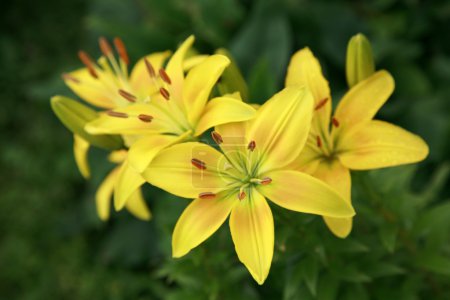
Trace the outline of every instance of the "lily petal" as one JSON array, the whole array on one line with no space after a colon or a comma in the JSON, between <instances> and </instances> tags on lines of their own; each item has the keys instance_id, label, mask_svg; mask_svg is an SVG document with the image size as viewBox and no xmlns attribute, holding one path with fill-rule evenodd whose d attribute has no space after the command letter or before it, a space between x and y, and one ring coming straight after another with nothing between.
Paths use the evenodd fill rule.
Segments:
<instances>
[{"instance_id":1,"label":"lily petal","mask_svg":"<svg viewBox=\"0 0 450 300\"><path fill-rule=\"evenodd\" d=\"M257 188L263 195L278 205L287 209L295 211L333 217L352 217L355 213L353 207L336 192L326 184L319 180L307 174L295 171L287 170L273 171L264 175L272 179L271 183L267 185L262 185Z\"/></svg>"},{"instance_id":2,"label":"lily petal","mask_svg":"<svg viewBox=\"0 0 450 300\"><path fill-rule=\"evenodd\" d=\"M264 162L260 168L261 172L276 168L280 168L289 164L299 155L302 150L308 136L313 112L313 98L310 92L304 87L287 87L275 95L269 100L258 110L257 115L252 121L247 136L248 140L256 142L256 149L262 155Z\"/></svg>"},{"instance_id":3,"label":"lily petal","mask_svg":"<svg viewBox=\"0 0 450 300\"><path fill-rule=\"evenodd\" d=\"M95 197L96 201L97 213L99 217L103 222L109 219L110 213L111 201L111 197L113 193L114 187L117 177L119 170L119 166L110 172L100 185L96 193Z\"/></svg>"},{"instance_id":4,"label":"lily petal","mask_svg":"<svg viewBox=\"0 0 450 300\"><path fill-rule=\"evenodd\" d=\"M183 63L183 70L187 72L188 71L205 60L209 55L195 55L185 59Z\"/></svg>"},{"instance_id":5,"label":"lily petal","mask_svg":"<svg viewBox=\"0 0 450 300\"><path fill-rule=\"evenodd\" d=\"M128 160L130 164L137 172L142 173L148 166L153 159L158 153L159 151L177 141L179 138L178 136L170 135L151 135L143 137L131 145L130 149L128 153Z\"/></svg>"},{"instance_id":6,"label":"lily petal","mask_svg":"<svg viewBox=\"0 0 450 300\"><path fill-rule=\"evenodd\" d=\"M88 157L87 157L90 145L88 142L79 136L75 134L74 135L74 155L77 166L80 172L85 179L91 178L90 177L90 170L88 161Z\"/></svg>"},{"instance_id":7,"label":"lily petal","mask_svg":"<svg viewBox=\"0 0 450 300\"><path fill-rule=\"evenodd\" d=\"M117 211L121 210L125 205L131 196L145 181L139 173L135 169L130 166L128 161L125 161L120 168L118 173L117 178L114 189L114 206Z\"/></svg>"},{"instance_id":8,"label":"lily petal","mask_svg":"<svg viewBox=\"0 0 450 300\"><path fill-rule=\"evenodd\" d=\"M353 134L344 137L340 143L344 148L339 156L341 163L350 169L359 170L364 170L380 168L418 162L426 158L429 152L427 144L418 136L399 127L389 123L377 120L373 120L362 126Z\"/></svg>"},{"instance_id":9,"label":"lily petal","mask_svg":"<svg viewBox=\"0 0 450 300\"><path fill-rule=\"evenodd\" d=\"M136 217L142 220L146 221L150 220L152 216L150 211L143 197L141 189L137 189L129 198L125 206L130 213L131 213Z\"/></svg>"},{"instance_id":10,"label":"lily petal","mask_svg":"<svg viewBox=\"0 0 450 300\"><path fill-rule=\"evenodd\" d=\"M341 125L354 125L358 123L371 120L393 92L394 88L394 80L390 74L386 71L382 70L375 73L371 76L353 87L347 92L339 103L336 109L335 116Z\"/></svg>"},{"instance_id":11,"label":"lily petal","mask_svg":"<svg viewBox=\"0 0 450 300\"><path fill-rule=\"evenodd\" d=\"M194 36L189 36L181 45L170 59L166 67L166 71L169 76L171 80L171 93L174 96L170 98L175 102L180 109L185 111L186 109L184 106L182 95L183 97L184 73L183 66L185 57L187 52L192 46L195 40Z\"/></svg>"},{"instance_id":12,"label":"lily petal","mask_svg":"<svg viewBox=\"0 0 450 300\"><path fill-rule=\"evenodd\" d=\"M91 134L128 134L133 135L157 133L162 133L176 131L177 129L164 113L161 113L157 106L149 104L134 104L126 107L118 108L113 111L123 114L124 117L117 117L109 115L106 113L100 115L100 117L88 123L85 127L86 131ZM138 116L142 114L154 117L150 122L143 122Z\"/></svg>"},{"instance_id":13,"label":"lily petal","mask_svg":"<svg viewBox=\"0 0 450 300\"><path fill-rule=\"evenodd\" d=\"M132 88L132 91L136 92L137 96L143 97L149 95L153 94L160 88L155 85L154 80L149 75L145 61L146 59L153 67L157 71L162 67L164 62L169 56L171 52L169 51L164 52L154 53L146 56L138 61L134 67L131 73L130 78L130 84Z\"/></svg>"},{"instance_id":14,"label":"lily petal","mask_svg":"<svg viewBox=\"0 0 450 300\"><path fill-rule=\"evenodd\" d=\"M337 160L331 161L322 161L317 168L313 175L315 177L325 182L337 192L341 195L344 200L351 204L351 180L350 171ZM341 238L345 238L350 234L352 227L352 218L342 218L324 217L324 221L333 234Z\"/></svg>"},{"instance_id":15,"label":"lily petal","mask_svg":"<svg viewBox=\"0 0 450 300\"><path fill-rule=\"evenodd\" d=\"M274 226L272 212L267 202L263 196L255 190L252 190L249 197L237 203L232 210L229 223L232 237L239 260L245 265L255 280L261 285L263 284L268 275L272 261L274 246Z\"/></svg>"},{"instance_id":16,"label":"lily petal","mask_svg":"<svg viewBox=\"0 0 450 300\"><path fill-rule=\"evenodd\" d=\"M227 97L219 97L215 98L208 102L204 111L196 128L195 136L199 136L208 129L217 125L234 122L239 122L248 120L252 118L256 115L256 110L249 105L239 100L233 98Z\"/></svg>"},{"instance_id":17,"label":"lily petal","mask_svg":"<svg viewBox=\"0 0 450 300\"><path fill-rule=\"evenodd\" d=\"M309 88L314 98L315 103L315 107L317 107L314 119L315 126L314 130L319 130L324 133L328 133L331 110L331 98L329 84L323 75L320 64L309 48L304 48L293 55L289 64L285 85L288 86L304 85Z\"/></svg>"},{"instance_id":18,"label":"lily petal","mask_svg":"<svg viewBox=\"0 0 450 300\"><path fill-rule=\"evenodd\" d=\"M173 257L181 257L210 237L225 221L230 213L231 210L238 200L236 195L228 196L222 192L214 199L194 199L183 212L181 216L178 220L173 233L172 242L172 252Z\"/></svg>"},{"instance_id":19,"label":"lily petal","mask_svg":"<svg viewBox=\"0 0 450 300\"><path fill-rule=\"evenodd\" d=\"M229 65L230 61L228 58L222 55L212 55L205 59L203 62L191 69L186 78L183 88L183 98L184 104L187 109L188 118L190 122L195 124L200 117L205 108L206 103L213 87L216 83L225 68Z\"/></svg>"},{"instance_id":20,"label":"lily petal","mask_svg":"<svg viewBox=\"0 0 450 300\"><path fill-rule=\"evenodd\" d=\"M149 183L167 191L175 195L186 198L197 198L200 193L208 192L217 193L223 189L227 183L217 172L217 168L221 167L226 161L221 153L208 145L195 142L189 142L175 145L163 150L156 156L142 175ZM192 159L197 159L205 164L205 169L199 169L192 164Z\"/></svg>"},{"instance_id":21,"label":"lily petal","mask_svg":"<svg viewBox=\"0 0 450 300\"><path fill-rule=\"evenodd\" d=\"M87 68L83 68L69 73L68 76L62 76L66 84L74 93L87 102L92 104L95 106L108 109L116 106L114 99L118 97L118 95L114 93L99 81L91 76Z\"/></svg>"}]
</instances>

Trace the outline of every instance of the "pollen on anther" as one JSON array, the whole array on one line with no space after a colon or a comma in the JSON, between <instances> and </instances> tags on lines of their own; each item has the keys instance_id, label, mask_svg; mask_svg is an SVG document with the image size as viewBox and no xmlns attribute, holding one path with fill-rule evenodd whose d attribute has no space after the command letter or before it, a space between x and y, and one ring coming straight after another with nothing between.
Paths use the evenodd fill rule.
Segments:
<instances>
[{"instance_id":1,"label":"pollen on anther","mask_svg":"<svg viewBox=\"0 0 450 300\"><path fill-rule=\"evenodd\" d=\"M212 139L217 143L215 144L219 144L218 145L223 143L223 139L221 135L217 132L216 131L212 131L211 134Z\"/></svg>"},{"instance_id":2,"label":"pollen on anther","mask_svg":"<svg viewBox=\"0 0 450 300\"><path fill-rule=\"evenodd\" d=\"M128 101L133 103L136 102L137 97L132 94L124 90L120 89L118 90L120 91L118 91L120 95Z\"/></svg>"},{"instance_id":3,"label":"pollen on anther","mask_svg":"<svg viewBox=\"0 0 450 300\"><path fill-rule=\"evenodd\" d=\"M256 147L256 143L253 139L248 145L247 149L251 151L255 151L254 150Z\"/></svg>"},{"instance_id":4,"label":"pollen on anther","mask_svg":"<svg viewBox=\"0 0 450 300\"><path fill-rule=\"evenodd\" d=\"M170 94L168 90L164 88L161 87L160 90L160 94L167 100L171 99L170 98Z\"/></svg>"},{"instance_id":5,"label":"pollen on anther","mask_svg":"<svg viewBox=\"0 0 450 300\"><path fill-rule=\"evenodd\" d=\"M317 105L315 106L315 110L318 110L324 106L327 102L328 101L328 97L326 98L325 98L319 101Z\"/></svg>"},{"instance_id":6,"label":"pollen on anther","mask_svg":"<svg viewBox=\"0 0 450 300\"><path fill-rule=\"evenodd\" d=\"M105 37L100 37L99 39L99 43L100 49L105 56L109 56L112 52L112 49L109 43Z\"/></svg>"},{"instance_id":7,"label":"pollen on anther","mask_svg":"<svg viewBox=\"0 0 450 300\"><path fill-rule=\"evenodd\" d=\"M71 81L75 83L80 83L80 80L76 78L69 74L65 73L61 75L63 76L61 77L65 80L67 80Z\"/></svg>"},{"instance_id":8,"label":"pollen on anther","mask_svg":"<svg viewBox=\"0 0 450 300\"><path fill-rule=\"evenodd\" d=\"M141 121L148 123L152 121L153 119L153 117L149 115L143 114L139 114L138 117Z\"/></svg>"},{"instance_id":9,"label":"pollen on anther","mask_svg":"<svg viewBox=\"0 0 450 300\"><path fill-rule=\"evenodd\" d=\"M200 193L199 196L200 199L214 199L216 196L216 194L211 192L202 192L204 193Z\"/></svg>"},{"instance_id":10,"label":"pollen on anther","mask_svg":"<svg viewBox=\"0 0 450 300\"><path fill-rule=\"evenodd\" d=\"M87 53L83 51L80 51L79 50L78 55L81 61L87 68L91 76L97 79L98 77L98 76L95 70L91 59Z\"/></svg>"},{"instance_id":11,"label":"pollen on anther","mask_svg":"<svg viewBox=\"0 0 450 300\"><path fill-rule=\"evenodd\" d=\"M148 72L150 76L150 78L155 78L156 74L154 68L151 63L146 59L148 58L144 58L144 61Z\"/></svg>"},{"instance_id":12,"label":"pollen on anther","mask_svg":"<svg viewBox=\"0 0 450 300\"><path fill-rule=\"evenodd\" d=\"M340 124L338 120L334 117L332 119L332 123L335 127L339 127Z\"/></svg>"},{"instance_id":13,"label":"pollen on anther","mask_svg":"<svg viewBox=\"0 0 450 300\"><path fill-rule=\"evenodd\" d=\"M272 181L273 180L269 177L266 177L264 178L260 181L261 186L262 185L267 185L271 183Z\"/></svg>"},{"instance_id":14,"label":"pollen on anther","mask_svg":"<svg viewBox=\"0 0 450 300\"><path fill-rule=\"evenodd\" d=\"M243 200L246 196L246 195L245 191L240 191L238 195L238 199L241 200Z\"/></svg>"},{"instance_id":15,"label":"pollen on anther","mask_svg":"<svg viewBox=\"0 0 450 300\"><path fill-rule=\"evenodd\" d=\"M322 142L320 136L317 136L316 139L317 145L320 149L322 146Z\"/></svg>"},{"instance_id":16,"label":"pollen on anther","mask_svg":"<svg viewBox=\"0 0 450 300\"><path fill-rule=\"evenodd\" d=\"M119 55L124 62L124 63L128 65L129 63L129 59L125 46L123 42L120 38L116 37L113 42L114 42L115 47Z\"/></svg>"},{"instance_id":17,"label":"pollen on anther","mask_svg":"<svg viewBox=\"0 0 450 300\"><path fill-rule=\"evenodd\" d=\"M121 118L127 118L129 117L128 114L122 112L118 112L110 110L108 112L107 110L107 115L114 117Z\"/></svg>"},{"instance_id":18,"label":"pollen on anther","mask_svg":"<svg viewBox=\"0 0 450 300\"><path fill-rule=\"evenodd\" d=\"M198 159L194 158L192 158L191 161L192 165L201 170L205 170L206 168L206 163Z\"/></svg>"},{"instance_id":19,"label":"pollen on anther","mask_svg":"<svg viewBox=\"0 0 450 300\"><path fill-rule=\"evenodd\" d=\"M171 84L171 80L167 73L166 72L162 67L159 71L159 74L162 80L168 84Z\"/></svg>"}]
</instances>

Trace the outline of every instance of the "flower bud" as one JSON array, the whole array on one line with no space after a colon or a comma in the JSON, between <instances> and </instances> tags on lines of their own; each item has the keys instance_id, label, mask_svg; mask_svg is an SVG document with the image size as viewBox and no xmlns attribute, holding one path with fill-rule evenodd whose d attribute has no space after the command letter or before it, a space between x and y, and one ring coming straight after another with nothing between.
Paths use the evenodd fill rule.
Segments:
<instances>
[{"instance_id":1,"label":"flower bud","mask_svg":"<svg viewBox=\"0 0 450 300\"><path fill-rule=\"evenodd\" d=\"M216 54L220 54L225 56L229 58L231 62L229 66L225 69L218 84L218 88L221 95L230 94L235 92L239 92L244 102L248 100L248 89L247 85L239 68L230 53L226 49L221 48L216 51Z\"/></svg>"},{"instance_id":2,"label":"flower bud","mask_svg":"<svg viewBox=\"0 0 450 300\"><path fill-rule=\"evenodd\" d=\"M348 44L347 50L346 65L346 71L347 83L350 88L367 78L375 72L375 66L372 51L370 43L366 37L362 34L357 34L351 38Z\"/></svg>"},{"instance_id":3,"label":"flower bud","mask_svg":"<svg viewBox=\"0 0 450 300\"><path fill-rule=\"evenodd\" d=\"M52 109L61 122L73 133L79 136L90 144L102 148L110 150L120 149L123 145L123 142L121 137L117 135L92 135L86 132L84 128L87 123L97 118L98 118L98 113L94 110L76 101L66 97L60 96L55 96L51 98L51 105Z\"/></svg>"}]
</instances>

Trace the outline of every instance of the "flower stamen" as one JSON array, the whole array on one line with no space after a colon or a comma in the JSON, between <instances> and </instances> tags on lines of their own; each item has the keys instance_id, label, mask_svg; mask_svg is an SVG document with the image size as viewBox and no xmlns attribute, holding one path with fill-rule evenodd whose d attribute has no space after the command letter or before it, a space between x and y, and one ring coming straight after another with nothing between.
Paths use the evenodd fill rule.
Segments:
<instances>
[{"instance_id":1,"label":"flower stamen","mask_svg":"<svg viewBox=\"0 0 450 300\"><path fill-rule=\"evenodd\" d=\"M148 72L151 79L153 79L157 76L156 75L154 68L150 62L145 58L144 57L144 61Z\"/></svg>"},{"instance_id":2,"label":"flower stamen","mask_svg":"<svg viewBox=\"0 0 450 300\"><path fill-rule=\"evenodd\" d=\"M118 112L110 110L106 112L107 114L108 115L112 117L123 118L127 118L130 116L127 114L122 112Z\"/></svg>"},{"instance_id":3,"label":"flower stamen","mask_svg":"<svg viewBox=\"0 0 450 300\"><path fill-rule=\"evenodd\" d=\"M136 102L137 98L132 94L124 90L120 89L118 90L120 91L118 91L121 96L128 101L133 103Z\"/></svg>"},{"instance_id":4,"label":"flower stamen","mask_svg":"<svg viewBox=\"0 0 450 300\"><path fill-rule=\"evenodd\" d=\"M204 193L200 193L199 196L200 199L214 199L216 196L216 194L211 192L202 192Z\"/></svg>"},{"instance_id":5,"label":"flower stamen","mask_svg":"<svg viewBox=\"0 0 450 300\"><path fill-rule=\"evenodd\" d=\"M150 123L153 119L153 117L149 115L143 114L139 114L138 117L141 121L148 123Z\"/></svg>"},{"instance_id":6,"label":"flower stamen","mask_svg":"<svg viewBox=\"0 0 450 300\"><path fill-rule=\"evenodd\" d=\"M328 101L328 97L326 98L325 98L319 101L317 105L315 106L315 110L318 110L324 106L327 102Z\"/></svg>"},{"instance_id":7,"label":"flower stamen","mask_svg":"<svg viewBox=\"0 0 450 300\"><path fill-rule=\"evenodd\" d=\"M170 94L168 90L162 87L160 89L160 93L166 100L170 100Z\"/></svg>"},{"instance_id":8,"label":"flower stamen","mask_svg":"<svg viewBox=\"0 0 450 300\"><path fill-rule=\"evenodd\" d=\"M171 80L170 78L163 68L162 67L159 71L159 74L162 80L168 84L170 85L171 84Z\"/></svg>"},{"instance_id":9,"label":"flower stamen","mask_svg":"<svg viewBox=\"0 0 450 300\"><path fill-rule=\"evenodd\" d=\"M69 74L65 73L61 75L63 76L61 77L65 80L68 80L78 84L78 83L82 82L80 80L76 78Z\"/></svg>"},{"instance_id":10,"label":"flower stamen","mask_svg":"<svg viewBox=\"0 0 450 300\"><path fill-rule=\"evenodd\" d=\"M119 37L115 37L113 42L114 42L115 47L119 55L125 64L128 65L129 63L129 59L125 46L123 42Z\"/></svg>"},{"instance_id":11,"label":"flower stamen","mask_svg":"<svg viewBox=\"0 0 450 300\"><path fill-rule=\"evenodd\" d=\"M81 61L87 68L91 76L95 78L96 80L98 77L97 73L95 70L94 65L91 59L87 53L81 50L78 53L78 55Z\"/></svg>"},{"instance_id":12,"label":"flower stamen","mask_svg":"<svg viewBox=\"0 0 450 300\"><path fill-rule=\"evenodd\" d=\"M217 143L215 144L219 144L218 145L223 143L223 139L221 135L217 132L216 131L212 131L211 134L212 139Z\"/></svg>"},{"instance_id":13,"label":"flower stamen","mask_svg":"<svg viewBox=\"0 0 450 300\"><path fill-rule=\"evenodd\" d=\"M192 165L201 170L205 170L206 168L206 163L198 159L194 158L192 158L191 161Z\"/></svg>"},{"instance_id":14,"label":"flower stamen","mask_svg":"<svg viewBox=\"0 0 450 300\"><path fill-rule=\"evenodd\" d=\"M334 117L332 117L332 123L336 128L339 127L340 124L338 120Z\"/></svg>"},{"instance_id":15,"label":"flower stamen","mask_svg":"<svg viewBox=\"0 0 450 300\"><path fill-rule=\"evenodd\" d=\"M322 142L320 136L317 136L316 139L317 146L320 148L322 147Z\"/></svg>"},{"instance_id":16,"label":"flower stamen","mask_svg":"<svg viewBox=\"0 0 450 300\"><path fill-rule=\"evenodd\" d=\"M248 145L247 149L253 152L256 147L256 143L253 139Z\"/></svg>"}]
</instances>

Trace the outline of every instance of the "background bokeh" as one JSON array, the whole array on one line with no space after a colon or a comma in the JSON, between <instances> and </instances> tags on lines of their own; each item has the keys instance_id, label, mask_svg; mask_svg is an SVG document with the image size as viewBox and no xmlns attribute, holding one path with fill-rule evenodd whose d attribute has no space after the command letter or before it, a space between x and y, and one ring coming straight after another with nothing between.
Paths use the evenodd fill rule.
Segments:
<instances>
[{"instance_id":1,"label":"background bokeh","mask_svg":"<svg viewBox=\"0 0 450 300\"><path fill-rule=\"evenodd\" d=\"M0 36L0 299L316 299L450 299L450 156L450 1L391 0L362 1L286 0L277 1L197 0L64 0L17 0L2 2ZM184 258L175 260L170 257L170 236L177 218L189 201L173 197L155 188L147 187L145 193L154 215L152 222L137 221L126 212L115 213L110 221L103 223L97 219L93 198L97 186L111 167L101 150L90 151L93 179L85 182L76 168L72 154L72 136L52 113L48 100L54 94L72 95L62 82L59 74L81 66L76 54L80 48L98 56L97 40L99 36L123 37L133 61L152 51L175 49L179 42L192 33L196 35L196 49L209 54L221 46L230 49L248 81L252 102L262 102L282 87L289 57L295 51L308 45L319 58L337 100L345 91L345 52L348 38L361 31L372 41L378 69L385 68L392 73L396 81L396 92L377 116L421 135L430 145L430 157L420 164L369 172L353 172L353 199L357 212L354 232L347 240L339 240L331 235L318 217L283 211L273 206L276 226L276 248L271 273L262 288L256 284L236 257L227 226L223 226L216 235Z\"/></svg>"}]
</instances>

